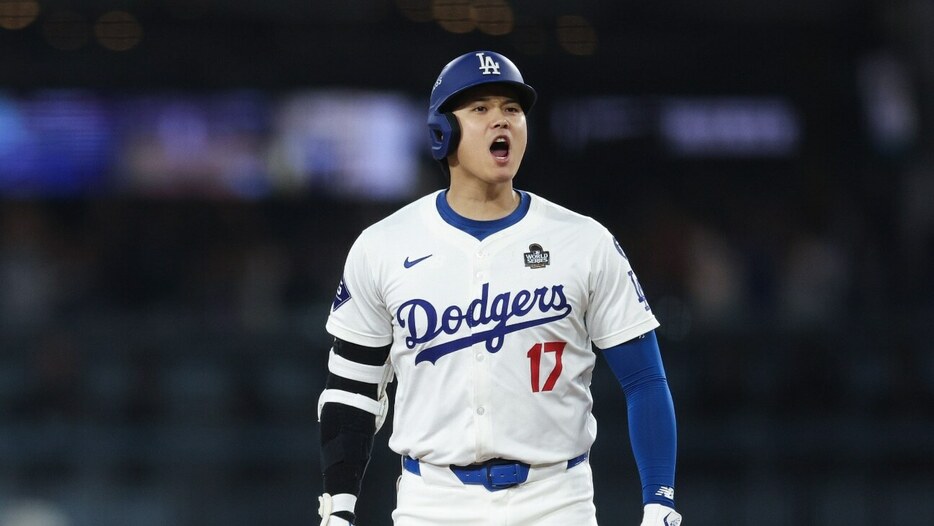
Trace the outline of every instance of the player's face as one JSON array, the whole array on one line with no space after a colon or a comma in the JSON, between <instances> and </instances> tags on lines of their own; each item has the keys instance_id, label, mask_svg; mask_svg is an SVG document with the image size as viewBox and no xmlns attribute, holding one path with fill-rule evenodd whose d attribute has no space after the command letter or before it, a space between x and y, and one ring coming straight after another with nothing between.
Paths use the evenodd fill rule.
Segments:
<instances>
[{"instance_id":1,"label":"player's face","mask_svg":"<svg viewBox=\"0 0 934 526\"><path fill-rule=\"evenodd\" d=\"M474 178L487 184L497 184L511 182L518 170L527 146L527 131L525 115L513 89L508 86L493 84L480 86L470 90L458 100L453 111L459 122L461 135L457 151L448 158L452 176Z\"/></svg>"}]
</instances>

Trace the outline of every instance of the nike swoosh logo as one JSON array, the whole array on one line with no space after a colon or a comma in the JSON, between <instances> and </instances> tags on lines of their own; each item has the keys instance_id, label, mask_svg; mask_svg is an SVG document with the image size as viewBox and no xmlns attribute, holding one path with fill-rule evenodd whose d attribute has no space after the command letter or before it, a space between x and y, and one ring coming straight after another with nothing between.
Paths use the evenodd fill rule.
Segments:
<instances>
[{"instance_id":1,"label":"nike swoosh logo","mask_svg":"<svg viewBox=\"0 0 934 526\"><path fill-rule=\"evenodd\" d=\"M424 260L432 256L434 254L429 254L429 255L413 260L410 261L408 257L407 256L403 264L405 268L410 268L415 265Z\"/></svg>"}]
</instances>

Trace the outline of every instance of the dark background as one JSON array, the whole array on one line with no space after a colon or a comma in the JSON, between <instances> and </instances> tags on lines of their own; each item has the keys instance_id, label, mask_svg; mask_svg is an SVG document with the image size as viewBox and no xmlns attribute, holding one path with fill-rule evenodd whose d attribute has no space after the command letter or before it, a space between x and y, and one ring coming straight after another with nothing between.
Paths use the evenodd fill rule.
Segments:
<instances>
[{"instance_id":1,"label":"dark background","mask_svg":"<svg viewBox=\"0 0 934 526\"><path fill-rule=\"evenodd\" d=\"M934 347L929 331L934 318L934 159L931 155L934 81L934 4L925 0L804 1L323 0L0 1L0 394L0 526L314 525L320 488L315 405L324 381L328 339L323 327L347 249L360 230L413 198L445 184L420 135L412 139L415 163L404 192L378 198L358 189L339 192L341 167L328 182L237 193L199 182L209 169L186 165L158 189L133 184L137 168L111 161L127 128L104 128L103 156L79 169L61 159L91 139L50 101L91 101L112 117L153 96L199 109L233 93L248 94L217 110L224 120L267 108L296 93L388 93L412 107L420 127L429 89L446 61L473 49L493 49L512 57L541 97L530 117L530 147L515 184L602 221L625 246L662 326L658 333L679 420L678 504L689 525L934 524ZM593 385L600 434L592 455L600 524L638 524L641 510L639 481L629 448L623 396L601 361ZM389 525L399 460L387 449L388 426L380 433L358 508L360 525ZM343 136L354 157L366 158L382 127L373 125ZM5 108L27 103L54 116L40 126L34 115L17 129ZM12 131L35 125L47 140L33 138L34 151L13 146ZM248 136L261 143L270 122L259 119ZM368 121L350 106L345 123ZM202 157L195 144L185 159ZM344 120L329 121L337 136Z\"/></svg>"}]
</instances>

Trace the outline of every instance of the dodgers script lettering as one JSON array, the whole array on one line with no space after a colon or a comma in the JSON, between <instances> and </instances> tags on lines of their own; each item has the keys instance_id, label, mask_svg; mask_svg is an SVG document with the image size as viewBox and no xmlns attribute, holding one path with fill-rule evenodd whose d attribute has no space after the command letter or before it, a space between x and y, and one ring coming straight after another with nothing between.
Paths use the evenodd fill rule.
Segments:
<instances>
[{"instance_id":1,"label":"dodgers script lettering","mask_svg":"<svg viewBox=\"0 0 934 526\"><path fill-rule=\"evenodd\" d=\"M408 335L405 339L406 346L411 350L420 344L430 343L441 334L456 335L464 325L473 330L470 335L420 350L416 355L416 364L427 360L433 364L443 356L484 341L487 352L494 353L502 349L507 334L564 319L573 311L564 293L563 285L501 293L491 297L488 284L482 286L480 297L473 300L466 306L452 305L439 310L429 301L416 298L402 303L396 312L396 319L400 327L407 330Z\"/></svg>"}]
</instances>

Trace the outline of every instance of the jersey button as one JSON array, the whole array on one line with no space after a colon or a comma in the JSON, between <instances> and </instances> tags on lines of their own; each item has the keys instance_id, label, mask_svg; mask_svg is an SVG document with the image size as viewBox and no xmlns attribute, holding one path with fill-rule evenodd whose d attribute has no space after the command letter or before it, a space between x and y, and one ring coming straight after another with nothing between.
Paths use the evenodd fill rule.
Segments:
<instances>
[{"instance_id":1,"label":"jersey button","mask_svg":"<svg viewBox=\"0 0 934 526\"><path fill-rule=\"evenodd\" d=\"M485 412L485 409L482 407L478 407L476 411L477 414L482 416Z\"/></svg>"},{"instance_id":2,"label":"jersey button","mask_svg":"<svg viewBox=\"0 0 934 526\"><path fill-rule=\"evenodd\" d=\"M484 359L484 355L482 352L478 352L475 356L475 357L478 362L482 362Z\"/></svg>"}]
</instances>

